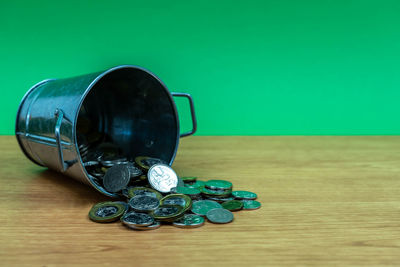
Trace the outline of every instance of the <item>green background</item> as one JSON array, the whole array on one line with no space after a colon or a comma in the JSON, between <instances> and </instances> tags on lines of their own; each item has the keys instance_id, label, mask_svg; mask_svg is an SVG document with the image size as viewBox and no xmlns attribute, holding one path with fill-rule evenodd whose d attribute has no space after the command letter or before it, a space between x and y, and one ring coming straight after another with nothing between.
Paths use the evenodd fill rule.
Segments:
<instances>
[{"instance_id":1,"label":"green background","mask_svg":"<svg viewBox=\"0 0 400 267\"><path fill-rule=\"evenodd\" d=\"M46 78L63 78L98 71L122 64L132 64L142 66L152 71L164 81L171 91L189 92L193 95L197 112L200 135L276 135L297 134L306 135L400 134L399 114L400 82L400 1L350 1L289 1L285 0L267 1L148 1L0 1L0 134L13 134L15 115L20 99L33 84ZM183 101L178 102L184 129L190 128L187 104Z\"/></svg>"}]
</instances>

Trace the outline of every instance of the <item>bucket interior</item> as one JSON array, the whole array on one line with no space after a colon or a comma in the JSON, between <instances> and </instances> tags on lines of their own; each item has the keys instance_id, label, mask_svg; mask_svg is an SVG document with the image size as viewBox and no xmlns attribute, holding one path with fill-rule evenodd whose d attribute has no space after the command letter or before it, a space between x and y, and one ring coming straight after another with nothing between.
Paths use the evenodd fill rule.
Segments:
<instances>
[{"instance_id":1,"label":"bucket interior","mask_svg":"<svg viewBox=\"0 0 400 267\"><path fill-rule=\"evenodd\" d=\"M76 130L77 136L77 144L82 162L89 160L98 152L99 146L110 144L117 146L121 155L129 160L133 160L138 156L146 156L158 158L171 164L177 149L179 125L175 105L170 95L165 87L158 79L148 72L139 68L125 67L110 71L101 77L92 87L82 102L77 120Z\"/></svg>"}]
</instances>

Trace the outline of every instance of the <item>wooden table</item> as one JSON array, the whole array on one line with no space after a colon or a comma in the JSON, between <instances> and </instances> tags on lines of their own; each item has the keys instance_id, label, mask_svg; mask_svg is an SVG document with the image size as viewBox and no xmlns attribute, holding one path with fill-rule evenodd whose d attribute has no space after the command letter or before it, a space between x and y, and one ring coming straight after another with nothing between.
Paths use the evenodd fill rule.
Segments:
<instances>
[{"instance_id":1,"label":"wooden table","mask_svg":"<svg viewBox=\"0 0 400 267\"><path fill-rule=\"evenodd\" d=\"M5 266L26 264L38 266L68 264L90 265L105 264L114 266L234 266L297 265L311 266L378 265L400 266L400 137L391 136L349 137L312 136L308 137L190 137L182 139L177 157L173 167L180 176L197 176L203 180L218 178L232 181L235 189L249 190L257 193L263 206L260 210L236 212L234 222L224 225L208 224L198 229L182 229L171 226L164 226L154 231L140 232L129 230L119 223L105 224L92 223L86 215L93 204L108 199L89 187L66 177L33 164L21 152L13 136L2 136L0 140L1 153L0 158L1 173L0 186L0 264Z\"/></svg>"}]
</instances>

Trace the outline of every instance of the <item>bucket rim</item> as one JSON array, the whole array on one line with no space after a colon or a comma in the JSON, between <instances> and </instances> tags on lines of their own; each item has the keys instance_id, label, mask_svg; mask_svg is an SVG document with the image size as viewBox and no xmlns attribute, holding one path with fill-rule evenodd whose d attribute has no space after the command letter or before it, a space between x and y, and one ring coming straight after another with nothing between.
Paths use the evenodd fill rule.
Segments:
<instances>
[{"instance_id":1,"label":"bucket rim","mask_svg":"<svg viewBox=\"0 0 400 267\"><path fill-rule=\"evenodd\" d=\"M96 77L87 87L81 97L77 106L75 113L74 123L74 127L73 131L76 133L77 122L79 116L79 112L84 101L89 93L96 84L103 78L107 75L117 70L126 69L133 69L142 71L148 74L153 78L160 84L167 95L172 107L175 118L177 131L176 140L176 144L171 158L168 165L171 166L176 156L179 144L180 134L180 127L178 114L176 106L171 93L165 83L153 73L149 70L140 66L126 64L128 65L119 65L106 70L99 73ZM111 193L107 191L96 183L91 176L86 170L83 164L82 158L78 148L77 136L78 135L74 134L74 140L75 148L79 156L80 165L84 172L87 180L96 190L103 194L107 196L114 197L119 197L119 195L115 193Z\"/></svg>"}]
</instances>

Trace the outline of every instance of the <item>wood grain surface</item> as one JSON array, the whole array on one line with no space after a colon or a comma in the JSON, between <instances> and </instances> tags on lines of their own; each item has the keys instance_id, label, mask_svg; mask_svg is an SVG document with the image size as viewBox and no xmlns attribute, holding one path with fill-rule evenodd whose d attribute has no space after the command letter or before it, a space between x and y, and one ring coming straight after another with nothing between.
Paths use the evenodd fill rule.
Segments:
<instances>
[{"instance_id":1,"label":"wood grain surface","mask_svg":"<svg viewBox=\"0 0 400 267\"><path fill-rule=\"evenodd\" d=\"M173 166L179 175L185 176L194 175L203 180L218 178L233 181L234 189L255 191L262 206L260 210L236 212L234 222L224 225L208 223L199 229L182 229L167 225L153 231L142 232L129 230L119 223L101 224L91 222L86 215L93 204L108 199L89 187L62 175L35 165L25 158L13 136L2 136L0 140L1 153L0 158L0 265L7 266L33 265L38 266L64 265L157 266L301 266L400 265L400 137L393 136L345 137L316 136L302 137L190 137L182 139L177 157Z\"/></svg>"}]
</instances>

